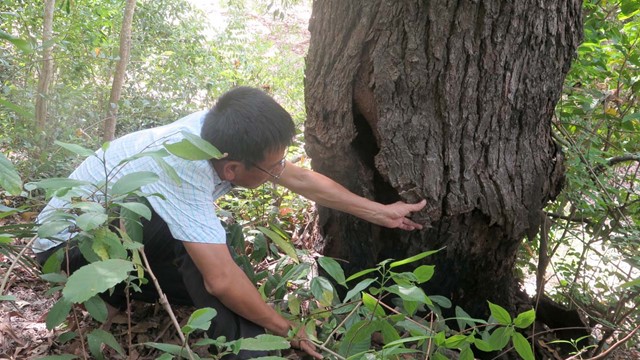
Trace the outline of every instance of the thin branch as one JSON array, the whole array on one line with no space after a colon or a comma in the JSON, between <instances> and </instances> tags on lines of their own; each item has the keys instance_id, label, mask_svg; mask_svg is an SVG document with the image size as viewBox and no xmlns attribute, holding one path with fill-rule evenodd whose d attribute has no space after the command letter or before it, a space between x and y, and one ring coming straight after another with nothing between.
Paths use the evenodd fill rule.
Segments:
<instances>
[{"instance_id":1,"label":"thin branch","mask_svg":"<svg viewBox=\"0 0 640 360\"><path fill-rule=\"evenodd\" d=\"M640 331L640 325L639 325L627 335L623 338L610 346L607 350L603 352L598 355L584 360L597 360L604 359L608 356L617 348L632 338L639 329ZM567 359L568 360L573 360L578 359L574 356Z\"/></svg>"},{"instance_id":2,"label":"thin branch","mask_svg":"<svg viewBox=\"0 0 640 360\"><path fill-rule=\"evenodd\" d=\"M5 289L5 287L12 272L15 267L19 262L19 261L27 250L37 238L37 236L33 236L29 241L17 255L14 260L9 267L6 274L5 275L1 284L0 285L0 295L2 295Z\"/></svg>"},{"instance_id":3,"label":"thin branch","mask_svg":"<svg viewBox=\"0 0 640 360\"><path fill-rule=\"evenodd\" d=\"M582 223L590 226L594 226L595 224L589 219L582 217L568 216L560 214L548 212L545 212L546 215L552 218L559 219L571 222Z\"/></svg>"},{"instance_id":4,"label":"thin branch","mask_svg":"<svg viewBox=\"0 0 640 360\"><path fill-rule=\"evenodd\" d=\"M626 154L621 156L613 157L607 159L607 165L612 166L620 163L625 162L631 161L640 162L640 155L634 154Z\"/></svg>"},{"instance_id":5,"label":"thin branch","mask_svg":"<svg viewBox=\"0 0 640 360\"><path fill-rule=\"evenodd\" d=\"M159 296L159 301L160 303L168 314L174 326L175 327L183 345L186 349L190 360L194 360L193 353L188 344L185 336L182 331L178 321L174 314L166 296L162 290L158 281L151 269L150 265L144 252L144 246L138 249L144 263L145 270L149 273L149 275L155 286Z\"/></svg>"}]
</instances>

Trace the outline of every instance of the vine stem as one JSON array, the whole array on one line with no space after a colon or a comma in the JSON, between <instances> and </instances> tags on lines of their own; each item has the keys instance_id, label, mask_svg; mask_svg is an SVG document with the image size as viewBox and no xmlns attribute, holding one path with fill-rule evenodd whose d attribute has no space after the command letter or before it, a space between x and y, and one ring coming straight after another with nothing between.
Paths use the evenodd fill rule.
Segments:
<instances>
[{"instance_id":1,"label":"vine stem","mask_svg":"<svg viewBox=\"0 0 640 360\"><path fill-rule=\"evenodd\" d=\"M2 295L3 294L10 275L15 267L19 262L19 261L27 250L37 238L37 236L33 236L29 241L17 255L14 260L9 267L6 274L5 275L1 284L0 285L0 295Z\"/></svg>"},{"instance_id":2,"label":"vine stem","mask_svg":"<svg viewBox=\"0 0 640 360\"><path fill-rule=\"evenodd\" d=\"M325 342L320 345L319 345L324 351L325 349L326 351L326 346L329 341L341 326L357 311L362 304L362 302L359 302L354 308L341 322L341 323L336 326L332 332L328 335L326 340L325 341ZM328 350L327 350L328 352L332 352Z\"/></svg>"},{"instance_id":3,"label":"vine stem","mask_svg":"<svg viewBox=\"0 0 640 360\"><path fill-rule=\"evenodd\" d=\"M152 270L150 266L146 256L144 252L144 245L138 249L138 250L144 263L145 270L149 273L149 275L155 286L159 296L159 301L160 303L168 314L179 336L181 341L186 349L190 360L194 360L193 353L188 344L185 336L170 305L166 296L162 290L159 283Z\"/></svg>"}]
</instances>

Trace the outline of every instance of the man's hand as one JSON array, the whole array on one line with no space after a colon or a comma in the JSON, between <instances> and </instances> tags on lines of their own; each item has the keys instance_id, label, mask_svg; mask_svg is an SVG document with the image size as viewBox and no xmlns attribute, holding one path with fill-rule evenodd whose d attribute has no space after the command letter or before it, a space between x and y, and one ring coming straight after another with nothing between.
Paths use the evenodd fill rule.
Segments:
<instances>
[{"instance_id":1,"label":"man's hand","mask_svg":"<svg viewBox=\"0 0 640 360\"><path fill-rule=\"evenodd\" d=\"M292 347L303 351L309 355L316 359L323 359L322 355L316 351L316 346L308 338L305 331L304 327L300 327L294 339L290 341Z\"/></svg>"},{"instance_id":2,"label":"man's hand","mask_svg":"<svg viewBox=\"0 0 640 360\"><path fill-rule=\"evenodd\" d=\"M373 215L372 219L366 219L373 223L390 228L399 228L405 230L410 230L423 229L422 225L415 222L407 217L412 213L421 210L426 204L426 200L423 200L415 204L408 204L400 201L392 204L383 205L383 210L374 214Z\"/></svg>"}]
</instances>

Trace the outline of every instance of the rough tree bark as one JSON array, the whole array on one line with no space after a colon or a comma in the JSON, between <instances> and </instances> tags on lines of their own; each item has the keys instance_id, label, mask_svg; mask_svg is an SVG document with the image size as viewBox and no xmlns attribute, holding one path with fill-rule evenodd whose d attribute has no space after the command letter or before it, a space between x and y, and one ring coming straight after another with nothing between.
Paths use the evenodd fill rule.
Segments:
<instances>
[{"instance_id":1,"label":"rough tree bark","mask_svg":"<svg viewBox=\"0 0 640 360\"><path fill-rule=\"evenodd\" d=\"M430 226L425 230L412 233L379 228L339 212L319 208L319 229L323 237L320 246L326 255L348 260L347 270L353 272L387 258L400 259L425 250L447 247L428 261L436 264L436 276L427 284L429 293L445 295L473 315L486 313L486 299L512 309L517 285L514 270L517 248L525 235L534 236L539 228L542 207L560 191L563 175L563 156L551 137L551 118L582 31L581 0L510 1L326 0L314 2L310 24L311 40L307 61L305 91L308 120L305 127L306 145L314 169L329 176L359 194L386 203L402 200L414 202L424 197L428 202L426 209L415 217Z\"/></svg>"},{"instance_id":2,"label":"rough tree bark","mask_svg":"<svg viewBox=\"0 0 640 360\"><path fill-rule=\"evenodd\" d=\"M127 0L126 2L120 35L119 54L119 60L117 64L112 85L108 106L107 113L104 123L103 141L110 141L115 137L116 119L118 108L118 103L121 93L125 75L126 68L129 60L131 45L131 36L133 16L135 10L136 0Z\"/></svg>"},{"instance_id":3,"label":"rough tree bark","mask_svg":"<svg viewBox=\"0 0 640 360\"><path fill-rule=\"evenodd\" d=\"M53 74L53 70L54 66L52 54L52 46L51 42L53 34L53 21L55 6L55 0L45 0L44 5L43 30L42 45L43 43L42 65L39 76L38 87L38 92L36 98L36 121L37 129L41 131L44 130L47 120L47 103L49 92L49 87Z\"/></svg>"}]
</instances>

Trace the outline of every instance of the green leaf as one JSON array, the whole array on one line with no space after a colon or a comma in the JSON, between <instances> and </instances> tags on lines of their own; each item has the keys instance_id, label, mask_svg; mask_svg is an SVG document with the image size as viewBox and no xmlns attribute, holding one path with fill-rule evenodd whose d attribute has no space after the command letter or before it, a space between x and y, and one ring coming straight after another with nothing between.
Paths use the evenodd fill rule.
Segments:
<instances>
[{"instance_id":1,"label":"green leaf","mask_svg":"<svg viewBox=\"0 0 640 360\"><path fill-rule=\"evenodd\" d=\"M60 355L51 355L39 358L36 359L38 360L73 360L78 358L78 356L69 354L62 354Z\"/></svg>"},{"instance_id":2,"label":"green leaf","mask_svg":"<svg viewBox=\"0 0 640 360\"><path fill-rule=\"evenodd\" d=\"M69 278L63 290L63 296L70 301L76 303L81 303L98 294L105 291L128 278L128 273L133 270L133 264L129 261L118 259L110 259L93 263L83 266L74 272Z\"/></svg>"},{"instance_id":3,"label":"green leaf","mask_svg":"<svg viewBox=\"0 0 640 360\"><path fill-rule=\"evenodd\" d=\"M1 105L13 111L17 114L27 119L35 119L35 115L34 114L31 110L27 109L24 108L6 100L2 99L0 99L0 105Z\"/></svg>"},{"instance_id":4,"label":"green leaf","mask_svg":"<svg viewBox=\"0 0 640 360\"><path fill-rule=\"evenodd\" d=\"M385 288L388 292L395 294L399 296L404 300L412 301L424 304L428 302L427 297L423 290L421 288L414 286L393 285Z\"/></svg>"},{"instance_id":5,"label":"green leaf","mask_svg":"<svg viewBox=\"0 0 640 360\"><path fill-rule=\"evenodd\" d=\"M0 301L15 301L18 299L15 296L11 295L0 295Z\"/></svg>"},{"instance_id":6,"label":"green leaf","mask_svg":"<svg viewBox=\"0 0 640 360\"><path fill-rule=\"evenodd\" d=\"M70 205L72 208L82 210L80 211L84 212L105 213L105 210L102 204L95 202L87 201L89 202L79 202L73 203Z\"/></svg>"},{"instance_id":7,"label":"green leaf","mask_svg":"<svg viewBox=\"0 0 640 360\"><path fill-rule=\"evenodd\" d=\"M94 252L99 256L101 260L112 259L127 259L127 252L122 242L118 236L107 227L103 227L95 230L94 240L91 247Z\"/></svg>"},{"instance_id":8,"label":"green leaf","mask_svg":"<svg viewBox=\"0 0 640 360\"><path fill-rule=\"evenodd\" d=\"M422 259L438 252L443 249L437 249L439 250L434 250L423 252L421 253L405 259L403 260L393 262L390 264L390 268L392 268L408 264Z\"/></svg>"},{"instance_id":9,"label":"green leaf","mask_svg":"<svg viewBox=\"0 0 640 360\"><path fill-rule=\"evenodd\" d=\"M172 154L187 160L208 160L214 158L219 159L225 156L222 153L210 143L196 135L183 131L182 135L186 138L176 143L164 143L163 146Z\"/></svg>"},{"instance_id":10,"label":"green leaf","mask_svg":"<svg viewBox=\"0 0 640 360\"><path fill-rule=\"evenodd\" d=\"M457 335L453 335L448 338L446 338L443 345L448 348L453 349L459 348L461 345L466 343L467 336L459 334L455 334Z\"/></svg>"},{"instance_id":11,"label":"green leaf","mask_svg":"<svg viewBox=\"0 0 640 360\"><path fill-rule=\"evenodd\" d=\"M152 215L152 213L148 206L146 204L138 202L125 202L127 203L116 202L116 204L133 212L136 214L141 216L148 220L150 220Z\"/></svg>"},{"instance_id":12,"label":"green leaf","mask_svg":"<svg viewBox=\"0 0 640 360\"><path fill-rule=\"evenodd\" d=\"M311 281L310 288L312 293L317 300L324 306L328 306L332 305L334 298L334 289L330 282L326 278L322 277L314 277Z\"/></svg>"},{"instance_id":13,"label":"green leaf","mask_svg":"<svg viewBox=\"0 0 640 360\"><path fill-rule=\"evenodd\" d=\"M413 272L413 273L416 277L419 285L430 280L433 276L435 272L435 266L433 265L423 265L416 268Z\"/></svg>"},{"instance_id":14,"label":"green leaf","mask_svg":"<svg viewBox=\"0 0 640 360\"><path fill-rule=\"evenodd\" d=\"M620 9L623 15L627 16L631 15L637 11L640 10L640 1L636 0L624 0L620 2Z\"/></svg>"},{"instance_id":15,"label":"green leaf","mask_svg":"<svg viewBox=\"0 0 640 360\"><path fill-rule=\"evenodd\" d=\"M103 358L102 354L101 345L105 344L117 351L120 355L124 355L124 350L111 333L101 329L95 329L87 335L87 339L89 347L93 355L98 358Z\"/></svg>"},{"instance_id":16,"label":"green leaf","mask_svg":"<svg viewBox=\"0 0 640 360\"><path fill-rule=\"evenodd\" d=\"M502 327L493 331L493 333L488 337L487 341L494 350L501 350L508 344L513 328Z\"/></svg>"},{"instance_id":17,"label":"green leaf","mask_svg":"<svg viewBox=\"0 0 640 360\"><path fill-rule=\"evenodd\" d=\"M368 288L368 287L377 280L373 279L365 279L360 282L355 286L347 292L343 301L345 303L352 299L355 296L359 294L364 290Z\"/></svg>"},{"instance_id":18,"label":"green leaf","mask_svg":"<svg viewBox=\"0 0 640 360\"><path fill-rule=\"evenodd\" d=\"M258 227L258 229L271 239L277 246L295 262L298 263L300 262L296 253L295 249L291 243L286 239L277 233L269 229L262 227Z\"/></svg>"},{"instance_id":19,"label":"green leaf","mask_svg":"<svg viewBox=\"0 0 640 360\"><path fill-rule=\"evenodd\" d=\"M384 317L386 314L384 310L380 304L379 303L378 299L369 294L363 291L362 295L362 299L364 306L377 316L380 317Z\"/></svg>"},{"instance_id":20,"label":"green leaf","mask_svg":"<svg viewBox=\"0 0 640 360\"><path fill-rule=\"evenodd\" d=\"M33 52L33 49L28 41L23 39L17 38L8 33L4 32L5 31L0 30L0 39L6 40L11 43L15 46L25 54L29 54L29 53Z\"/></svg>"},{"instance_id":21,"label":"green leaf","mask_svg":"<svg viewBox=\"0 0 640 360\"><path fill-rule=\"evenodd\" d=\"M492 346L489 342L475 337L474 341L475 347L484 352L491 352L497 349Z\"/></svg>"},{"instance_id":22,"label":"green leaf","mask_svg":"<svg viewBox=\"0 0 640 360\"><path fill-rule=\"evenodd\" d=\"M44 274L41 274L39 277L48 282L55 283L65 283L67 280L67 276L61 273L48 273Z\"/></svg>"},{"instance_id":23,"label":"green leaf","mask_svg":"<svg viewBox=\"0 0 640 360\"><path fill-rule=\"evenodd\" d=\"M181 330L186 334L184 335L188 335L197 329L207 331L211 325L211 320L217 315L217 311L215 309L206 307L208 308L202 308L197 310L192 313L186 325Z\"/></svg>"},{"instance_id":24,"label":"green leaf","mask_svg":"<svg viewBox=\"0 0 640 360\"><path fill-rule=\"evenodd\" d=\"M143 186L157 181L159 179L158 175L152 172L146 171L141 171L128 174L123 176L113 185L111 190L114 195L120 195L129 193L138 190Z\"/></svg>"},{"instance_id":25,"label":"green leaf","mask_svg":"<svg viewBox=\"0 0 640 360\"><path fill-rule=\"evenodd\" d=\"M530 309L530 310L520 313L514 320L514 326L518 328L524 329L530 326L535 320L536 315L534 309Z\"/></svg>"},{"instance_id":26,"label":"green leaf","mask_svg":"<svg viewBox=\"0 0 640 360\"><path fill-rule=\"evenodd\" d=\"M65 343L77 337L77 333L73 331L69 331L61 334L57 337L57 341L60 343Z\"/></svg>"},{"instance_id":27,"label":"green leaf","mask_svg":"<svg viewBox=\"0 0 640 360\"><path fill-rule=\"evenodd\" d=\"M378 270L378 268L372 268L368 269L362 270L352 275L346 279L347 282L355 279L362 276Z\"/></svg>"},{"instance_id":28,"label":"green leaf","mask_svg":"<svg viewBox=\"0 0 640 360\"><path fill-rule=\"evenodd\" d=\"M76 144L66 143L62 142L55 140L57 141L54 141L55 144L60 146L67 150L84 157L88 157L94 155L95 153L94 151L81 146Z\"/></svg>"},{"instance_id":29,"label":"green leaf","mask_svg":"<svg viewBox=\"0 0 640 360\"><path fill-rule=\"evenodd\" d=\"M620 285L620 288L625 288L629 287L638 286L640 285L640 278L637 278L637 279L627 282L624 283Z\"/></svg>"},{"instance_id":30,"label":"green leaf","mask_svg":"<svg viewBox=\"0 0 640 360\"><path fill-rule=\"evenodd\" d=\"M22 189L22 182L18 173L15 169L12 163L6 158L4 154L0 152L0 187L3 188L12 195L16 196L21 194Z\"/></svg>"},{"instance_id":31,"label":"green leaf","mask_svg":"<svg viewBox=\"0 0 640 360\"><path fill-rule=\"evenodd\" d=\"M263 334L253 338L244 338L240 340L240 349L244 350L253 351L271 351L289 349L290 345L289 341L285 338L279 336L267 334Z\"/></svg>"},{"instance_id":32,"label":"green leaf","mask_svg":"<svg viewBox=\"0 0 640 360\"><path fill-rule=\"evenodd\" d=\"M124 221L124 229L129 238L136 242L141 244L143 240L143 230L141 222L139 221L140 217L139 215L130 210L123 206L120 210L120 216Z\"/></svg>"},{"instance_id":33,"label":"green leaf","mask_svg":"<svg viewBox=\"0 0 640 360\"><path fill-rule=\"evenodd\" d=\"M61 297L53 306L49 311L46 318L46 329L51 330L65 321L70 311L73 304L64 297Z\"/></svg>"},{"instance_id":34,"label":"green leaf","mask_svg":"<svg viewBox=\"0 0 640 360\"><path fill-rule=\"evenodd\" d=\"M532 350L531 345L523 335L515 331L512 335L512 341L517 352L524 360L535 360L535 358Z\"/></svg>"},{"instance_id":35,"label":"green leaf","mask_svg":"<svg viewBox=\"0 0 640 360\"><path fill-rule=\"evenodd\" d=\"M475 358L473 352L469 346L467 346L467 347L461 350L458 360L474 360Z\"/></svg>"},{"instance_id":36,"label":"green leaf","mask_svg":"<svg viewBox=\"0 0 640 360\"><path fill-rule=\"evenodd\" d=\"M47 221L40 225L38 229L37 233L40 238L49 238L57 235L61 232L67 229L74 224L68 221L56 220L58 221Z\"/></svg>"},{"instance_id":37,"label":"green leaf","mask_svg":"<svg viewBox=\"0 0 640 360\"><path fill-rule=\"evenodd\" d=\"M79 180L67 178L49 178L33 183L36 187L41 188L47 190L57 190L65 188L69 188L86 186L91 184L90 182L86 181Z\"/></svg>"},{"instance_id":38,"label":"green leaf","mask_svg":"<svg viewBox=\"0 0 640 360\"><path fill-rule=\"evenodd\" d=\"M105 303L100 296L97 295L92 297L88 300L83 303L86 309L93 318L99 322L103 323L107 320L108 312L107 307Z\"/></svg>"},{"instance_id":39,"label":"green leaf","mask_svg":"<svg viewBox=\"0 0 640 360\"><path fill-rule=\"evenodd\" d=\"M434 302L443 308L448 309L452 306L452 304L450 300L443 296L437 295L432 295L428 297L432 302Z\"/></svg>"},{"instance_id":40,"label":"green leaf","mask_svg":"<svg viewBox=\"0 0 640 360\"><path fill-rule=\"evenodd\" d=\"M332 258L328 257L319 257L318 260L318 264L338 283L346 287L345 275L343 270L337 261Z\"/></svg>"},{"instance_id":41,"label":"green leaf","mask_svg":"<svg viewBox=\"0 0 640 360\"><path fill-rule=\"evenodd\" d=\"M398 340L401 338L399 333L389 322L385 321L381 321L380 323L381 327L381 331L383 336L383 340L385 344Z\"/></svg>"},{"instance_id":42,"label":"green leaf","mask_svg":"<svg viewBox=\"0 0 640 360\"><path fill-rule=\"evenodd\" d=\"M171 344L158 343L152 342L148 342L143 344L157 349L162 351L182 358L187 359L192 358L198 360L201 358L196 354L192 352L189 356L189 351L183 346Z\"/></svg>"},{"instance_id":43,"label":"green leaf","mask_svg":"<svg viewBox=\"0 0 640 360\"><path fill-rule=\"evenodd\" d=\"M496 304L494 304L488 301L489 306L490 308L491 316L498 321L499 324L504 325L510 325L512 321L510 314L505 309L500 306Z\"/></svg>"},{"instance_id":44,"label":"green leaf","mask_svg":"<svg viewBox=\"0 0 640 360\"><path fill-rule=\"evenodd\" d=\"M90 231L95 229L104 224L108 219L107 214L102 213L98 213L88 212L90 213L85 213L79 216L76 221L76 225L81 229L85 231Z\"/></svg>"}]
</instances>

